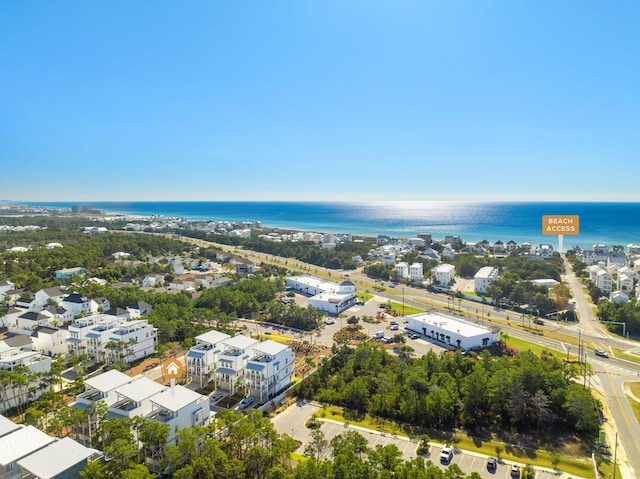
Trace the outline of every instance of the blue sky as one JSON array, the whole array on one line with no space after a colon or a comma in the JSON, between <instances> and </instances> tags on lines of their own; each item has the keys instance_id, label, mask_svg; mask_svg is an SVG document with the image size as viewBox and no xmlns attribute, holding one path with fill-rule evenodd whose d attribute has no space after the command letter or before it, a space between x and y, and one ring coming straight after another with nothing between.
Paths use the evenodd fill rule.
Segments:
<instances>
[{"instance_id":1,"label":"blue sky","mask_svg":"<svg viewBox=\"0 0 640 479\"><path fill-rule=\"evenodd\" d=\"M0 199L45 201L156 200L553 200L640 201L640 28L640 1L442 1L364 0L216 1L110 0L105 2L52 0L3 0L0 6Z\"/></svg>"}]
</instances>

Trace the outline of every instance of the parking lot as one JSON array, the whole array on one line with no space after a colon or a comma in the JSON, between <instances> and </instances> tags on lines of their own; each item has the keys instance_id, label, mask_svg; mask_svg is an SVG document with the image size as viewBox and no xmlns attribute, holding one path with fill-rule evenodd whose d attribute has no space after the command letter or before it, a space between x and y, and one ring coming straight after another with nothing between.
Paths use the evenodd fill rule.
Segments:
<instances>
[{"instance_id":1,"label":"parking lot","mask_svg":"<svg viewBox=\"0 0 640 479\"><path fill-rule=\"evenodd\" d=\"M485 479L506 479L511 478L511 463L499 460L496 469L487 471L487 456L454 448L454 453L450 462L442 464L440 460L441 445L432 443L428 454L424 455L425 460L429 460L442 469L446 469L451 463L455 463L467 474L476 471ZM329 441L337 435L353 429L367 439L370 448L374 448L378 445L384 445L394 444L400 450L403 460L410 460L416 457L416 453L419 443L407 437L394 435L350 425L336 421L320 419L322 432ZM300 400L296 404L292 405L272 420L275 428L280 433L286 433L303 443L297 452L302 454L305 446L311 439L310 430L303 425L312 414L320 409L318 405ZM551 471L536 470L535 479L551 479L560 477ZM525 464L519 464L522 468Z\"/></svg>"}]
</instances>

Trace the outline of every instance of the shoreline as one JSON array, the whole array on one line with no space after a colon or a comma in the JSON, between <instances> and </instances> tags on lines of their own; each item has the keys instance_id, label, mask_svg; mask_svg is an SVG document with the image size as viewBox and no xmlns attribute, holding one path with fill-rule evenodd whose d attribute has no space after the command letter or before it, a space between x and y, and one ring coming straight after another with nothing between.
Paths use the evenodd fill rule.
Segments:
<instances>
[{"instance_id":1,"label":"shoreline","mask_svg":"<svg viewBox=\"0 0 640 479\"><path fill-rule=\"evenodd\" d=\"M640 224L629 223L628 218L640 215L640 203L584 202L567 203L537 202L532 203L512 202L497 203L409 202L381 202L368 204L360 203L260 202L186 202L88 202L83 204L105 213L87 217L143 221L180 219L194 222L259 224L261 228L274 230L326 234L349 234L353 237L376 238L380 235L395 238L414 238L421 234L430 234L433 241L442 242L448 236L459 236L463 244L474 244L485 240L491 243L514 241L518 244L529 243L536 247L540 244L551 244L555 249L559 249L558 235L546 235L542 233L540 213L566 213L581 208L581 234L576 236L563 235L563 251L577 246L586 250L596 244L627 246L640 243ZM14 203L0 202L0 205L71 213L70 208L80 204L63 202L36 203Z\"/></svg>"}]
</instances>

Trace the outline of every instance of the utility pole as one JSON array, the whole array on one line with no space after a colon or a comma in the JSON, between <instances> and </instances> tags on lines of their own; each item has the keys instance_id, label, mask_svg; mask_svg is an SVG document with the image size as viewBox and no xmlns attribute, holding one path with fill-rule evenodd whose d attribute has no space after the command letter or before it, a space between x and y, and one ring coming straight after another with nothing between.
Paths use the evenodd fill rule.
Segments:
<instances>
[{"instance_id":1,"label":"utility pole","mask_svg":"<svg viewBox=\"0 0 640 479\"><path fill-rule=\"evenodd\" d=\"M613 479L616 479L617 459L617 448L618 438L618 434L616 431L614 450L614 462Z\"/></svg>"}]
</instances>

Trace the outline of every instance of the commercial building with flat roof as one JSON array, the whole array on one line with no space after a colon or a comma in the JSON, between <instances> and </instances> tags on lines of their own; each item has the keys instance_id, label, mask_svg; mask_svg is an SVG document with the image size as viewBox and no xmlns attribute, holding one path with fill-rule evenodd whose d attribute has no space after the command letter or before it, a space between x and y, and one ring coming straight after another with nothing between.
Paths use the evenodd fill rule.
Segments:
<instances>
[{"instance_id":1,"label":"commercial building with flat roof","mask_svg":"<svg viewBox=\"0 0 640 479\"><path fill-rule=\"evenodd\" d=\"M494 328L487 328L461 319L455 318L439 313L420 313L406 317L406 328L412 331L422 334L428 339L445 346L467 350L469 349L486 347L499 341L499 330Z\"/></svg>"}]
</instances>

